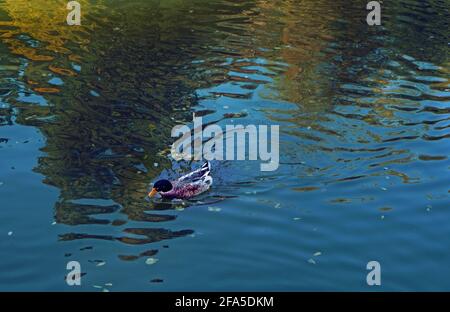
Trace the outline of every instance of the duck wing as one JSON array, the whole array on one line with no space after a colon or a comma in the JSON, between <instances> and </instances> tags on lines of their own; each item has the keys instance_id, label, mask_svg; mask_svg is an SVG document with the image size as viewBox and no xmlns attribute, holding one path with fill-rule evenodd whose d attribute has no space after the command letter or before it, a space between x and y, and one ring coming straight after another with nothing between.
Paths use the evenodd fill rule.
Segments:
<instances>
[{"instance_id":1,"label":"duck wing","mask_svg":"<svg viewBox=\"0 0 450 312\"><path fill-rule=\"evenodd\" d=\"M181 177L176 180L177 184L183 184L188 183L195 182L202 179L207 176L210 176L210 165L209 161L204 163L201 167L196 170L189 173Z\"/></svg>"}]
</instances>

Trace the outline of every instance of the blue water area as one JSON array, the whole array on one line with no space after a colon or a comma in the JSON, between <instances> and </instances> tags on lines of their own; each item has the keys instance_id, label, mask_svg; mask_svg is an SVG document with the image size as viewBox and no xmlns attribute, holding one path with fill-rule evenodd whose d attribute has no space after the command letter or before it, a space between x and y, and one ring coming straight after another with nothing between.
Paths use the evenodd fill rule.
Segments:
<instances>
[{"instance_id":1,"label":"blue water area","mask_svg":"<svg viewBox=\"0 0 450 312\"><path fill-rule=\"evenodd\" d=\"M206 1L83 1L81 26L65 25L65 1L0 0L0 291L148 291L173 290L406 291L450 290L450 246L449 155L450 148L449 27L448 2L409 0L383 2L381 26L366 25L366 1L323 0L281 1L220 0ZM150 184L162 177L172 179L200 166L202 161L175 161L171 154L172 128L177 125L192 125L193 114L202 117L204 125L280 126L279 167L274 171L261 171L261 160L211 160L213 185L209 192L188 200L147 199ZM65 282L70 260L81 265L81 286L70 286ZM377 260L381 267L381 286L367 285L368 262Z\"/></svg>"}]
</instances>

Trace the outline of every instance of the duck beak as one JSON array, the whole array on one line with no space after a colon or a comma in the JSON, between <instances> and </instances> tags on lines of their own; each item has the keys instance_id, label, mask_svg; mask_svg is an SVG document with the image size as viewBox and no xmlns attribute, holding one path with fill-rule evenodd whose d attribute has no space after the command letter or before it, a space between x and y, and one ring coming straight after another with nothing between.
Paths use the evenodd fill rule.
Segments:
<instances>
[{"instance_id":1,"label":"duck beak","mask_svg":"<svg viewBox=\"0 0 450 312\"><path fill-rule=\"evenodd\" d=\"M154 188L153 187L150 193L148 193L148 195L150 198L154 196L157 192L158 191Z\"/></svg>"}]
</instances>

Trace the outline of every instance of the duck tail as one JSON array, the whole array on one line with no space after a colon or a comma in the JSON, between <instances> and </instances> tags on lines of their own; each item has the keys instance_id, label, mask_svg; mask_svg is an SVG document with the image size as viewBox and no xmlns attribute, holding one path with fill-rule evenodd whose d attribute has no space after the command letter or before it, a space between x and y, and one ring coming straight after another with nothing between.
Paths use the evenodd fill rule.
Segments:
<instances>
[{"instance_id":1,"label":"duck tail","mask_svg":"<svg viewBox=\"0 0 450 312\"><path fill-rule=\"evenodd\" d=\"M210 174L211 167L209 161L208 161L204 163L201 168L202 175L202 179L205 184L209 187L213 182L213 180Z\"/></svg>"},{"instance_id":2,"label":"duck tail","mask_svg":"<svg viewBox=\"0 0 450 312\"><path fill-rule=\"evenodd\" d=\"M201 168L201 171L206 173L207 172L209 174L211 166L210 168L210 162L208 161L204 163Z\"/></svg>"}]
</instances>

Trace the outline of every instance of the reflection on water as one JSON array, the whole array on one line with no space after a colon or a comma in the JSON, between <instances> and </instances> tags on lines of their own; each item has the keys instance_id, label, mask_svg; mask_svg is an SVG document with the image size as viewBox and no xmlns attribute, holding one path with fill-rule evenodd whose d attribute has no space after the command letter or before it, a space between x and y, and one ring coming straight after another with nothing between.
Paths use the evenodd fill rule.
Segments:
<instances>
[{"instance_id":1,"label":"reflection on water","mask_svg":"<svg viewBox=\"0 0 450 312\"><path fill-rule=\"evenodd\" d=\"M31 126L39 130L44 140L39 152L31 151L37 160L33 170L43 176L42 182L58 189L58 200L41 203L54 208L54 219L61 227L57 237L61 244L79 240L101 250L97 257L113 256L123 262L160 254L156 243L175 238L204 236L220 228L220 236L210 236L202 255L194 242L189 256L199 263L208 262L211 256L221 266L220 270L204 264L209 277L225 280L218 288L350 289L362 284L341 281L355 275L355 259L365 260L369 250L365 243L385 244L385 237L372 237L370 233L384 231L405 245L414 257L432 248L433 261L443 261L446 243L429 247L429 240L447 234L438 222L450 218L444 209L448 198L449 103L448 4L444 1L419 1L411 0L383 3L383 25L369 28L365 23L365 2L331 1L131 1L82 1L82 26L65 26L66 1L24 0L0 1L0 130L0 150L11 151L2 160L0 181L17 180L15 189L7 189L8 197L0 200L2 206L22 196L27 186L11 169L12 160L27 140L15 143L14 129L20 125ZM172 126L191 121L193 111L210 123L277 123L282 133L280 169L275 173L261 174L253 163L214 163L215 186L210 194L198 201L171 203L145 201L149 183L160 175L177 176L192 164L173 164L168 157ZM342 273L331 282L312 269L307 255L311 248L329 249L328 270L339 266ZM276 282L280 267L287 267L305 278ZM422 287L400 277L393 277L392 289L413 289ZM381 228L371 214L394 217L389 231ZM412 226L422 226L424 239L412 243L414 237L404 238ZM190 288L182 283L181 272L174 272L179 279L161 283L171 289ZM177 219L203 208L210 213L197 216L195 223ZM380 251L390 264L405 256L394 251ZM437 210L440 218L424 221L420 209ZM242 269L241 278L234 278L224 273L237 267ZM267 280L251 278L252 272L267 271ZM213 211L225 215L223 223L209 219ZM272 247L263 248L252 239L263 241L267 234ZM337 248L361 250L359 254L342 255ZM305 222L300 230L284 223L293 221ZM248 270L259 256L269 261ZM60 254L67 254L73 247L58 246ZM104 250L103 240L114 242L112 249ZM209 288L199 280L192 288ZM142 288L135 282L122 289ZM449 285L442 281L435 287L448 289ZM246 236L249 241L236 239L237 233ZM238 262L232 250L241 250ZM412 263L411 272L423 264ZM49 288L60 289L64 285L52 284ZM266 248L279 256L267 256ZM215 249L219 245L226 247L228 251ZM304 236L303 245L296 240Z\"/></svg>"}]
</instances>

